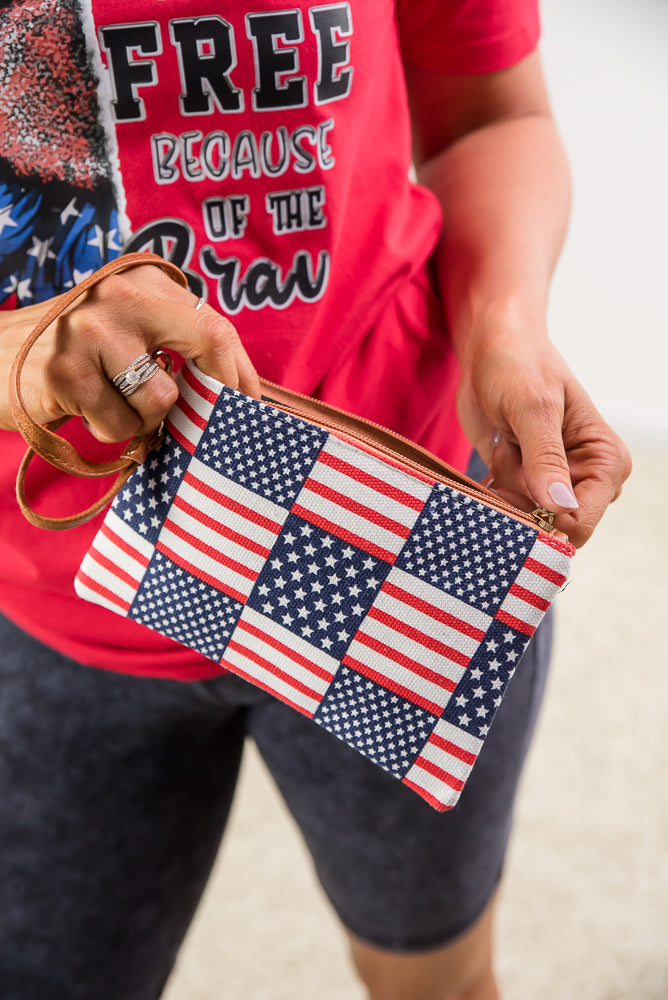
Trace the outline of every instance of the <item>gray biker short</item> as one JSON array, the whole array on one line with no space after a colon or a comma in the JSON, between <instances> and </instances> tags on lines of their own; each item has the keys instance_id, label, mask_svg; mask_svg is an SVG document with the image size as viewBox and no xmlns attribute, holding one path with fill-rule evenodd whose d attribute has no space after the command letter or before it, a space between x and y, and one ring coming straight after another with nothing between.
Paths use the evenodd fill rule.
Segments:
<instances>
[{"instance_id":1,"label":"gray biker short","mask_svg":"<svg viewBox=\"0 0 668 1000\"><path fill-rule=\"evenodd\" d=\"M458 805L449 813L438 813L407 788L293 710L231 676L191 684L118 675L79 665L48 649L0 617L0 978L2 1000L157 1000L207 880L228 815L245 737L253 738L305 837L323 886L343 923L358 936L382 948L409 951L443 945L469 927L488 903L501 872L517 782L538 709L549 656L550 622L544 622L520 664Z\"/></svg>"}]
</instances>

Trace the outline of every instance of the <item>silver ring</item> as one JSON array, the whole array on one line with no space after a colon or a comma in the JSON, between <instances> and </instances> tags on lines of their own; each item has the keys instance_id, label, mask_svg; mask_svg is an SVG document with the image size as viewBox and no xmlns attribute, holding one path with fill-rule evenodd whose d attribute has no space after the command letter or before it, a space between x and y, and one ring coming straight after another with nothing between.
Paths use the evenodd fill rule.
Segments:
<instances>
[{"instance_id":1,"label":"silver ring","mask_svg":"<svg viewBox=\"0 0 668 1000\"><path fill-rule=\"evenodd\" d=\"M205 303L205 299L202 297L200 297L194 308L194 311L198 311Z\"/></svg>"},{"instance_id":2,"label":"silver ring","mask_svg":"<svg viewBox=\"0 0 668 1000\"><path fill-rule=\"evenodd\" d=\"M145 353L137 358L123 371L113 378L112 383L126 398L137 390L140 386L151 378L160 370L160 366L153 355Z\"/></svg>"}]
</instances>

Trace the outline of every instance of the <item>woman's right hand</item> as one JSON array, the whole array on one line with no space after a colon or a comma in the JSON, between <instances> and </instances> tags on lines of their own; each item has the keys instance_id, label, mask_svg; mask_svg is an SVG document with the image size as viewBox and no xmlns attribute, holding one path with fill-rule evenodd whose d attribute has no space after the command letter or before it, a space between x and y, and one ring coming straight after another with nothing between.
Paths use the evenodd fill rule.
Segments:
<instances>
[{"instance_id":1,"label":"woman's right hand","mask_svg":"<svg viewBox=\"0 0 668 1000\"><path fill-rule=\"evenodd\" d=\"M153 354L157 349L172 349L185 358L194 360L202 371L220 381L251 396L260 397L260 381L232 323L206 304L196 311L197 299L153 264L146 263L106 277L48 327L29 352L20 378L23 398L31 417L42 424L66 415L82 416L92 434L102 442L116 442L152 432L162 421L179 394L172 378L162 370L125 398L111 381L143 353ZM9 400L9 379L14 357L35 326L56 302L58 297L13 311L0 312L0 428L16 430Z\"/></svg>"}]
</instances>

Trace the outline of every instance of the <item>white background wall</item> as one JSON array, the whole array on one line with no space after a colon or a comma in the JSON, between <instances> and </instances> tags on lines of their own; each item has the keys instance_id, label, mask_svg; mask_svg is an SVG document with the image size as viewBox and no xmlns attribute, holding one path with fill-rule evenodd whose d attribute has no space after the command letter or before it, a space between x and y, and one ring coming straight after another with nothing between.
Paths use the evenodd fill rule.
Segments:
<instances>
[{"instance_id":1,"label":"white background wall","mask_svg":"<svg viewBox=\"0 0 668 1000\"><path fill-rule=\"evenodd\" d=\"M574 180L574 207L569 238L555 278L550 308L551 335L608 420L633 445L642 442L668 449L668 0L542 0L543 57L555 113L571 162Z\"/></svg>"}]
</instances>

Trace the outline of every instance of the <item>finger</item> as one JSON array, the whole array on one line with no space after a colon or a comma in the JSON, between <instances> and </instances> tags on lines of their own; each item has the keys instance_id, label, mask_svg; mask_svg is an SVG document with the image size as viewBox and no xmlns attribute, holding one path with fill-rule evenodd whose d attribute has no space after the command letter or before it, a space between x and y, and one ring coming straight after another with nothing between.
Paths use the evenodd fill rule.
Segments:
<instances>
[{"instance_id":1,"label":"finger","mask_svg":"<svg viewBox=\"0 0 668 1000\"><path fill-rule=\"evenodd\" d=\"M96 365L89 365L85 376L68 385L62 380L60 387L63 411L80 415L83 419L91 434L102 442L121 442L143 432L141 416L128 403L111 383L100 371Z\"/></svg>"},{"instance_id":2,"label":"finger","mask_svg":"<svg viewBox=\"0 0 668 1000\"><path fill-rule=\"evenodd\" d=\"M228 319L206 304L197 309L198 301L191 293L177 285L156 268L149 266L110 276L97 287L94 301L113 309L113 321L117 335L121 337L136 336L139 330L143 338L145 350L151 353L159 348L169 348L194 361L202 371L221 382L250 395L260 396L259 379L235 328Z\"/></svg>"},{"instance_id":3,"label":"finger","mask_svg":"<svg viewBox=\"0 0 668 1000\"><path fill-rule=\"evenodd\" d=\"M60 319L56 346L48 365L49 381L62 412L81 415L86 421L92 434L102 441L121 441L138 434L147 434L159 425L179 395L171 377L149 357L141 333L136 327L131 331L116 322L96 304L87 305ZM113 384L113 378L125 378L127 374L126 385L129 396ZM143 373L151 377L134 387L127 380ZM146 357L143 368L135 364L140 356Z\"/></svg>"},{"instance_id":4,"label":"finger","mask_svg":"<svg viewBox=\"0 0 668 1000\"><path fill-rule=\"evenodd\" d=\"M518 446L505 438L501 438L493 451L490 466L491 475L494 481L494 488L498 491L502 491L529 499L522 463L522 455Z\"/></svg>"},{"instance_id":5,"label":"finger","mask_svg":"<svg viewBox=\"0 0 668 1000\"><path fill-rule=\"evenodd\" d=\"M503 439L495 452L493 464L489 479L486 485L490 488L503 500L521 511L532 513L540 506L536 500L531 497L525 479L520 448ZM553 527L567 540L571 540L572 533L581 545L581 528L572 518L562 512L555 516Z\"/></svg>"},{"instance_id":6,"label":"finger","mask_svg":"<svg viewBox=\"0 0 668 1000\"><path fill-rule=\"evenodd\" d=\"M473 441L474 446L478 454L488 468L490 469L497 449L503 440L501 434L497 428L493 427L490 422L489 426L485 426L481 433L478 437L477 441Z\"/></svg>"},{"instance_id":7,"label":"finger","mask_svg":"<svg viewBox=\"0 0 668 1000\"><path fill-rule=\"evenodd\" d=\"M102 390L91 403L84 400L79 403L82 418L90 433L98 440L104 443L121 442L146 432L136 411L121 401L120 407L115 398L117 394L112 386L109 390Z\"/></svg>"},{"instance_id":8,"label":"finger","mask_svg":"<svg viewBox=\"0 0 668 1000\"><path fill-rule=\"evenodd\" d=\"M537 506L556 512L575 511L579 505L573 486L562 434L563 407L551 406L532 414L515 428L522 457L522 466L527 492L536 502Z\"/></svg>"},{"instance_id":9,"label":"finger","mask_svg":"<svg viewBox=\"0 0 668 1000\"><path fill-rule=\"evenodd\" d=\"M76 410L83 418L91 434L104 443L124 441L134 436L148 434L160 425L178 396L178 391L172 378L160 369L153 378L138 386L127 398L97 367L92 367L84 385L80 384L71 390L71 395L76 397Z\"/></svg>"},{"instance_id":10,"label":"finger","mask_svg":"<svg viewBox=\"0 0 668 1000\"><path fill-rule=\"evenodd\" d=\"M115 392L123 399L126 405L141 422L133 433L145 434L155 429L165 418L168 412L178 397L178 390L172 377L155 354L151 355L143 352L127 364L127 356L121 360L119 349L109 344L110 352L101 360L107 378ZM97 418L93 423L96 429L101 426ZM104 415L98 412L98 418L103 419ZM141 345L135 345L134 350L138 350ZM170 372L172 362L168 357Z\"/></svg>"},{"instance_id":11,"label":"finger","mask_svg":"<svg viewBox=\"0 0 668 1000\"><path fill-rule=\"evenodd\" d=\"M190 349L182 349L180 353L193 360L201 370L229 386L258 399L261 395L260 381L253 365L241 342L238 332L228 319L206 305L198 314L196 322L196 332L197 338Z\"/></svg>"},{"instance_id":12,"label":"finger","mask_svg":"<svg viewBox=\"0 0 668 1000\"><path fill-rule=\"evenodd\" d=\"M569 514L560 515L559 522L576 546L581 546L589 539L610 504L620 496L623 484L632 471L631 455L621 439L606 425L601 421L599 425L591 429L589 442L572 451L571 456L572 477L580 504L578 509Z\"/></svg>"}]
</instances>

